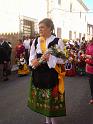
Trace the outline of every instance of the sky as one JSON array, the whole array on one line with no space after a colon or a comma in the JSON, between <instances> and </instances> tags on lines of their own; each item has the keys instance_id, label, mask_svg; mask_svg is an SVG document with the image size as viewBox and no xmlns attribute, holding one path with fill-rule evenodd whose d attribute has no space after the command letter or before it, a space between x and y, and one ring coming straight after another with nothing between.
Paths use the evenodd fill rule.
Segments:
<instances>
[{"instance_id":1,"label":"sky","mask_svg":"<svg viewBox=\"0 0 93 124\"><path fill-rule=\"evenodd\" d=\"M91 11L93 8L93 0L83 0L85 4L86 6L87 4L87 6Z\"/></svg>"},{"instance_id":2,"label":"sky","mask_svg":"<svg viewBox=\"0 0 93 124\"><path fill-rule=\"evenodd\" d=\"M0 0L0 33L2 30L2 32L6 31L6 32L14 30L17 31L19 27L19 25L17 25L19 20L18 15L23 15L37 19L40 18L40 19L44 17L45 15L44 11L43 10L47 7L42 6L44 1L47 1L45 0ZM83 1L88 8L91 9L92 9L91 11L93 12L93 0L83 0ZM93 17L93 14L93 13L89 13L88 14L88 15ZM88 20L92 22L93 25L93 18L92 19ZM16 26L14 27L13 25L15 22ZM7 20L7 24L6 22Z\"/></svg>"},{"instance_id":3,"label":"sky","mask_svg":"<svg viewBox=\"0 0 93 124\"><path fill-rule=\"evenodd\" d=\"M93 24L93 0L83 0L83 1L88 8L89 10L88 15L88 19L89 17L88 22L91 24Z\"/></svg>"}]
</instances>

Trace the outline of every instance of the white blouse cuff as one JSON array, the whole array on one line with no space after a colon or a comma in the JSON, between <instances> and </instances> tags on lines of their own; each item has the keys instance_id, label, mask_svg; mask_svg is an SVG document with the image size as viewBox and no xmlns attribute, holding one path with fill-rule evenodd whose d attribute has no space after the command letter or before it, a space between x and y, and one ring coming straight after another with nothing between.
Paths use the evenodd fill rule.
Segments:
<instances>
[{"instance_id":1,"label":"white blouse cuff","mask_svg":"<svg viewBox=\"0 0 93 124\"><path fill-rule=\"evenodd\" d=\"M50 69L51 68L55 68L57 62L57 58L54 56L50 55L49 60L48 62L47 60L47 63Z\"/></svg>"}]
</instances>

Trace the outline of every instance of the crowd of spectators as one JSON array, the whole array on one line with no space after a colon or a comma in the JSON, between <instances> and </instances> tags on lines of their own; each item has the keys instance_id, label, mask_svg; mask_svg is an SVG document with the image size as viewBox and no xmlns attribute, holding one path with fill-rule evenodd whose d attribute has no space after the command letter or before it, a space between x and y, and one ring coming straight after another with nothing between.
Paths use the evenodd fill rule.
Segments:
<instances>
[{"instance_id":1,"label":"crowd of spectators","mask_svg":"<svg viewBox=\"0 0 93 124\"><path fill-rule=\"evenodd\" d=\"M85 68L86 62L85 64L85 59L84 55L85 53L86 47L88 43L83 37L81 42L79 39L75 40L70 40L65 43L65 51L67 58L65 62L66 77L67 76L72 76L79 75L81 76L86 75ZM29 64L29 60L30 50L33 39L34 38L30 38L27 34L27 36L24 36L23 39L18 39L18 43L15 47L15 53L16 63L18 66L18 75L22 75L29 74L29 67L28 69ZM3 37L0 37L0 80L2 80L7 81L8 79L8 75L11 74L11 59L12 47L11 42L7 41L7 39ZM24 61L25 63L23 65L25 64L25 69L22 65L20 61L20 60L22 61L21 57L23 57L25 61Z\"/></svg>"}]
</instances>

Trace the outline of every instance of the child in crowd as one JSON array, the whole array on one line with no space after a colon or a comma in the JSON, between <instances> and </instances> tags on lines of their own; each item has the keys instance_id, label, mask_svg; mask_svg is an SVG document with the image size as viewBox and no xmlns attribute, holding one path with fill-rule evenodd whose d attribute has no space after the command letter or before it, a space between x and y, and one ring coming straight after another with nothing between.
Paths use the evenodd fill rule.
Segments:
<instances>
[{"instance_id":1,"label":"child in crowd","mask_svg":"<svg viewBox=\"0 0 93 124\"><path fill-rule=\"evenodd\" d=\"M26 62L24 55L25 54L20 54L20 58L18 62L18 75L21 76L29 74L29 69Z\"/></svg>"}]
</instances>

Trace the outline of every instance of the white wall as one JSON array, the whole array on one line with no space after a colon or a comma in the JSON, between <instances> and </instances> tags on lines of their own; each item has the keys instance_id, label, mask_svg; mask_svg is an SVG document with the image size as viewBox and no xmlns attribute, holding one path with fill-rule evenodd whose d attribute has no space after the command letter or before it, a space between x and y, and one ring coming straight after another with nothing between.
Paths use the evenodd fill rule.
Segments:
<instances>
[{"instance_id":1,"label":"white wall","mask_svg":"<svg viewBox=\"0 0 93 124\"><path fill-rule=\"evenodd\" d=\"M62 2L61 6L58 5L57 0L54 0L54 6L55 7L51 8L50 13L50 18L51 16L53 20L56 28L55 30L57 31L57 27L60 27L62 30L62 35L61 33L62 38L66 38L69 39L69 32L71 29L72 33L72 37L74 40L74 32L78 32L76 34L77 39L79 37L79 33L81 33L83 37L83 34L87 34L87 21L86 19L86 23L85 21L86 10L84 8L77 0L72 0L72 14L70 11L70 4L71 0L64 0L60 1ZM85 12L83 13L81 13L81 19L80 16L80 12L79 14L80 10L81 12ZM73 12L74 10L74 14ZM87 19L87 16L86 18Z\"/></svg>"}]
</instances>

